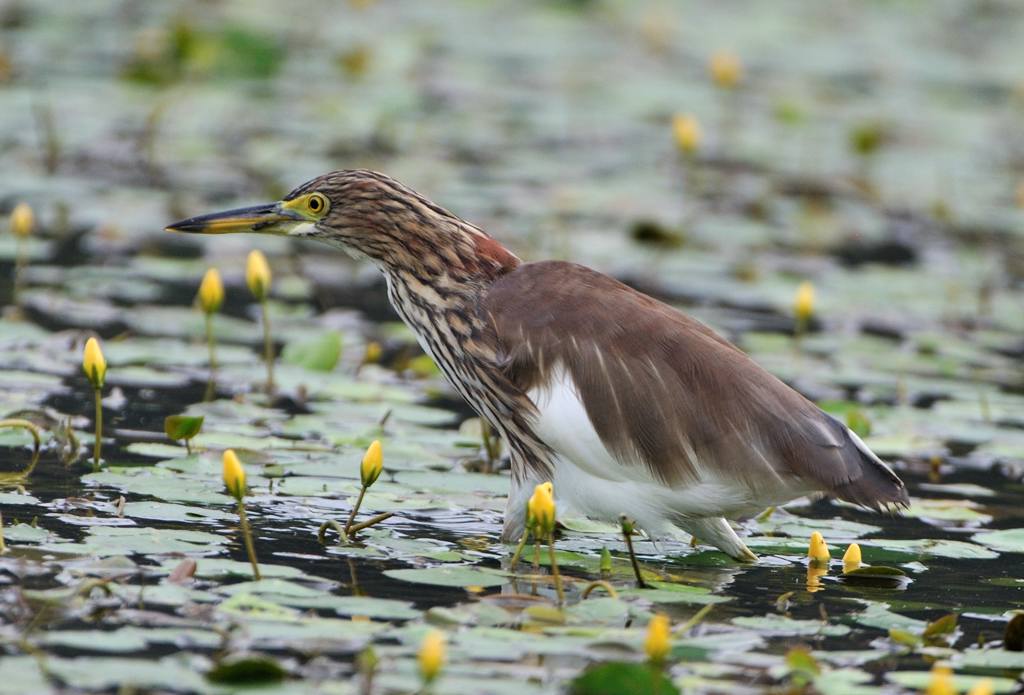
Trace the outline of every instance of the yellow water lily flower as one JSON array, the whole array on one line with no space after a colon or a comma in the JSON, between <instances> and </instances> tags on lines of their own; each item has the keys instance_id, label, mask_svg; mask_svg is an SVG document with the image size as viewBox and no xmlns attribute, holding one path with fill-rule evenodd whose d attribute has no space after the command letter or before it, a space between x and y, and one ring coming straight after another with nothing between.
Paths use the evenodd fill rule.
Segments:
<instances>
[{"instance_id":1,"label":"yellow water lily flower","mask_svg":"<svg viewBox=\"0 0 1024 695\"><path fill-rule=\"evenodd\" d=\"M956 695L957 692L953 682L953 671L947 664L937 663L932 668L929 682L925 690L925 695Z\"/></svg>"},{"instance_id":2,"label":"yellow water lily flower","mask_svg":"<svg viewBox=\"0 0 1024 695\"><path fill-rule=\"evenodd\" d=\"M363 358L364 363L371 364L379 362L383 351L380 343L373 341L367 344L365 349L364 360Z\"/></svg>"},{"instance_id":3,"label":"yellow water lily flower","mask_svg":"<svg viewBox=\"0 0 1024 695\"><path fill-rule=\"evenodd\" d=\"M374 440L367 449L362 459L360 468L361 482L364 487L369 487L378 479L382 472L383 468L383 459L381 442L378 440Z\"/></svg>"},{"instance_id":4,"label":"yellow water lily flower","mask_svg":"<svg viewBox=\"0 0 1024 695\"><path fill-rule=\"evenodd\" d=\"M737 55L728 51L718 51L711 56L708 68L713 81L720 87L730 89L736 86L741 80L743 76L743 67Z\"/></svg>"},{"instance_id":5,"label":"yellow water lily flower","mask_svg":"<svg viewBox=\"0 0 1024 695\"><path fill-rule=\"evenodd\" d=\"M663 614L655 614L649 622L644 645L645 651L649 659L655 663L662 663L671 651L671 631L669 618Z\"/></svg>"},{"instance_id":6,"label":"yellow water lily flower","mask_svg":"<svg viewBox=\"0 0 1024 695\"><path fill-rule=\"evenodd\" d=\"M851 543L844 554L842 559L844 572L849 572L860 567L862 563L862 555L860 547L857 543Z\"/></svg>"},{"instance_id":7,"label":"yellow water lily flower","mask_svg":"<svg viewBox=\"0 0 1024 695\"><path fill-rule=\"evenodd\" d=\"M257 249L250 252L248 256L245 275L248 288L257 300L262 302L269 293L272 277L270 267L264 254Z\"/></svg>"},{"instance_id":8,"label":"yellow water lily flower","mask_svg":"<svg viewBox=\"0 0 1024 695\"><path fill-rule=\"evenodd\" d=\"M446 656L446 644L444 634L434 629L426 635L421 645L418 655L418 660L420 673L425 683L429 683L436 679L444 664Z\"/></svg>"},{"instance_id":9,"label":"yellow water lily flower","mask_svg":"<svg viewBox=\"0 0 1024 695\"><path fill-rule=\"evenodd\" d=\"M224 289L219 271L215 268L209 268L204 275L200 285L197 297L201 308L204 312L208 314L216 312L220 309L224 299Z\"/></svg>"},{"instance_id":10,"label":"yellow water lily flower","mask_svg":"<svg viewBox=\"0 0 1024 695\"><path fill-rule=\"evenodd\" d=\"M700 124L694 116L689 114L676 114L672 120L672 129L675 142L679 150L685 154L692 154L698 150L701 144L702 138L702 132Z\"/></svg>"},{"instance_id":11,"label":"yellow water lily flower","mask_svg":"<svg viewBox=\"0 0 1024 695\"><path fill-rule=\"evenodd\" d=\"M994 695L994 685L991 679L986 678L978 682L967 691L967 695Z\"/></svg>"},{"instance_id":12,"label":"yellow water lily flower","mask_svg":"<svg viewBox=\"0 0 1024 695\"><path fill-rule=\"evenodd\" d=\"M31 234L35 225L35 219L33 210L26 202L19 202L12 211L10 217L10 230L16 236L24 238Z\"/></svg>"},{"instance_id":13,"label":"yellow water lily flower","mask_svg":"<svg viewBox=\"0 0 1024 695\"><path fill-rule=\"evenodd\" d=\"M236 500L241 501L245 495L246 487L246 476L244 468L233 449L224 450L223 457L223 480L228 491Z\"/></svg>"},{"instance_id":14,"label":"yellow water lily flower","mask_svg":"<svg viewBox=\"0 0 1024 695\"><path fill-rule=\"evenodd\" d=\"M103 354L98 340L91 336L87 341L83 353L83 369L94 389L101 389L105 382L105 377L107 370L107 363Z\"/></svg>"},{"instance_id":15,"label":"yellow water lily flower","mask_svg":"<svg viewBox=\"0 0 1024 695\"><path fill-rule=\"evenodd\" d=\"M809 546L808 555L812 564L827 565L830 559L830 553L827 545L821 533L816 531L811 534Z\"/></svg>"},{"instance_id":16,"label":"yellow water lily flower","mask_svg":"<svg viewBox=\"0 0 1024 695\"><path fill-rule=\"evenodd\" d=\"M804 281L799 286L797 290L794 302L794 312L798 320L805 323L814 313L815 297L815 290L813 284L808 281Z\"/></svg>"},{"instance_id":17,"label":"yellow water lily flower","mask_svg":"<svg viewBox=\"0 0 1024 695\"><path fill-rule=\"evenodd\" d=\"M554 531L556 512L553 494L553 485L550 481L536 486L533 494L528 501L527 510L528 523L532 528L535 536L547 537Z\"/></svg>"}]
</instances>

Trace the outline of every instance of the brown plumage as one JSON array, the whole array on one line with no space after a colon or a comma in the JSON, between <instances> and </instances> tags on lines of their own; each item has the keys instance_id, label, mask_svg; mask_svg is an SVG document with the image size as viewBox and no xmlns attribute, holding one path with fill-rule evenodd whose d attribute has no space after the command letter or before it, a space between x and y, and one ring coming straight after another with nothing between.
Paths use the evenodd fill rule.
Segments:
<instances>
[{"instance_id":1,"label":"brown plumage","mask_svg":"<svg viewBox=\"0 0 1024 695\"><path fill-rule=\"evenodd\" d=\"M193 218L170 226L173 231L258 231L319 239L371 260L384 272L392 304L458 392L503 435L511 451L513 477L503 535L509 540L522 534L526 499L535 483L553 479L560 507L608 520L626 512L653 535L671 535L680 527L742 560L753 557L725 521L806 494L821 492L873 509L905 505L908 500L904 484L847 428L753 362L745 354L699 322L596 271L567 262L523 263L488 234L384 175L362 170L333 172L302 185L277 204Z\"/></svg>"},{"instance_id":2,"label":"brown plumage","mask_svg":"<svg viewBox=\"0 0 1024 695\"><path fill-rule=\"evenodd\" d=\"M846 427L752 361L746 354L694 319L607 276L575 263L541 262L523 265L495 282L481 304L492 323L506 364L503 371L524 393L549 380L554 365L566 365L601 441L624 463L647 466L662 483L675 487L694 483L705 465L756 490L766 478L782 476L872 509L906 502L906 493L898 478L874 456L859 448Z\"/></svg>"}]
</instances>

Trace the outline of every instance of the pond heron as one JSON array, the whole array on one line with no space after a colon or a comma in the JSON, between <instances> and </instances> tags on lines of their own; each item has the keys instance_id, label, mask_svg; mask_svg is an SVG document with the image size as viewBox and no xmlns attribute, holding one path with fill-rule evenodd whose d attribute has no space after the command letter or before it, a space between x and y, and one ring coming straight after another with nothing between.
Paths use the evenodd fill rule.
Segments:
<instances>
[{"instance_id":1,"label":"pond heron","mask_svg":"<svg viewBox=\"0 0 1024 695\"><path fill-rule=\"evenodd\" d=\"M201 233L255 232L321 240L375 264L385 275L390 302L458 393L504 438L511 456L511 483L502 538L515 541L524 531L526 501L538 482L553 481L561 512L615 522L624 513L652 537L679 537L682 530L740 560L756 559L728 522L805 495L825 494L874 510L892 510L909 504L905 484L853 431L755 363L746 354L695 319L604 274L573 263L556 261L524 262L488 234L386 175L366 170L343 170L326 174L301 185L278 202L189 218L168 226L171 231Z\"/></svg>"}]
</instances>

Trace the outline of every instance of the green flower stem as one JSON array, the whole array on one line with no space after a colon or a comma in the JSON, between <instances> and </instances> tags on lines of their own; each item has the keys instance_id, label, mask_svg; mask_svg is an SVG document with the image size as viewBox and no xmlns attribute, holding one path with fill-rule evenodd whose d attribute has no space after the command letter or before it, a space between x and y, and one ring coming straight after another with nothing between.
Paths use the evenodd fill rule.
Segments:
<instances>
[{"instance_id":1,"label":"green flower stem","mask_svg":"<svg viewBox=\"0 0 1024 695\"><path fill-rule=\"evenodd\" d=\"M355 504L351 509L349 517L345 525L344 529L346 537L352 533L352 525L355 517L362 503L366 490L366 486L362 486Z\"/></svg>"},{"instance_id":2,"label":"green flower stem","mask_svg":"<svg viewBox=\"0 0 1024 695\"><path fill-rule=\"evenodd\" d=\"M40 428L34 423L29 420L20 418L11 418L7 419L0 419L0 428L23 428L29 431L34 441L34 449L37 453L41 446L41 439Z\"/></svg>"},{"instance_id":3,"label":"green flower stem","mask_svg":"<svg viewBox=\"0 0 1024 695\"><path fill-rule=\"evenodd\" d=\"M266 364L267 377L265 390L268 395L272 394L274 390L274 379L273 372L274 354L267 299L261 299L261 308L263 329L264 347L264 357Z\"/></svg>"},{"instance_id":4,"label":"green flower stem","mask_svg":"<svg viewBox=\"0 0 1024 695\"><path fill-rule=\"evenodd\" d=\"M551 572L555 582L558 597L558 601L560 606L564 603L564 594L562 581L556 559L554 537L553 533L548 536L548 543L549 557Z\"/></svg>"},{"instance_id":5,"label":"green flower stem","mask_svg":"<svg viewBox=\"0 0 1024 695\"><path fill-rule=\"evenodd\" d=\"M326 545L326 533L328 528L332 528L339 534L339 542L344 542L348 540L345 532L341 525L337 521L330 519L322 523L318 531L318 540L321 545Z\"/></svg>"},{"instance_id":6,"label":"green flower stem","mask_svg":"<svg viewBox=\"0 0 1024 695\"><path fill-rule=\"evenodd\" d=\"M103 414L102 405L102 393L100 388L94 388L95 416L95 435L94 448L93 471L96 472L100 470L100 463L102 439Z\"/></svg>"},{"instance_id":7,"label":"green flower stem","mask_svg":"<svg viewBox=\"0 0 1024 695\"><path fill-rule=\"evenodd\" d=\"M18 300L21 289L24 269L27 264L27 256L25 246L25 241L23 237L18 236L16 242L16 260L12 293L12 306L18 306Z\"/></svg>"},{"instance_id":8,"label":"green flower stem","mask_svg":"<svg viewBox=\"0 0 1024 695\"><path fill-rule=\"evenodd\" d=\"M481 419L481 428L482 442L486 456L485 469L485 473L489 474L494 473L495 466L499 458L500 454L498 438L494 432L486 419Z\"/></svg>"},{"instance_id":9,"label":"green flower stem","mask_svg":"<svg viewBox=\"0 0 1024 695\"><path fill-rule=\"evenodd\" d=\"M794 326L794 338L795 346L798 350L801 348L802 342L808 328L808 319L799 315L796 319Z\"/></svg>"},{"instance_id":10,"label":"green flower stem","mask_svg":"<svg viewBox=\"0 0 1024 695\"><path fill-rule=\"evenodd\" d=\"M677 635L682 635L698 624L710 613L713 608L714 604L708 604L704 606L686 622L676 628L675 633Z\"/></svg>"},{"instance_id":11,"label":"green flower stem","mask_svg":"<svg viewBox=\"0 0 1024 695\"><path fill-rule=\"evenodd\" d=\"M592 591L599 588L604 590L611 598L618 598L618 593L608 581L602 580L595 580L587 584L581 592L581 599L586 599Z\"/></svg>"},{"instance_id":12,"label":"green flower stem","mask_svg":"<svg viewBox=\"0 0 1024 695\"><path fill-rule=\"evenodd\" d=\"M318 539L321 545L326 545L326 532L328 528L332 528L339 534L339 543L348 543L356 533L364 529L379 523L393 516L395 512L386 512L374 516L367 520L351 526L347 531L336 520L330 520L326 521L319 527L318 534Z\"/></svg>"},{"instance_id":13,"label":"green flower stem","mask_svg":"<svg viewBox=\"0 0 1024 695\"><path fill-rule=\"evenodd\" d=\"M261 577L257 561L251 530L245 509L243 500L238 499L238 512L241 530L247 554L253 570L253 578L258 581Z\"/></svg>"},{"instance_id":14,"label":"green flower stem","mask_svg":"<svg viewBox=\"0 0 1024 695\"><path fill-rule=\"evenodd\" d=\"M367 520L351 526L349 533L353 535L364 529L381 522L395 515L394 512L385 512L372 517Z\"/></svg>"},{"instance_id":15,"label":"green flower stem","mask_svg":"<svg viewBox=\"0 0 1024 695\"><path fill-rule=\"evenodd\" d=\"M39 427L34 423L28 420L19 418L12 418L8 419L0 419L0 429L5 428L22 428L27 429L33 438L34 442L33 456L29 464L18 476L21 480L26 480L33 472L41 456L41 435ZM74 449L77 451L77 444Z\"/></svg>"},{"instance_id":16,"label":"green flower stem","mask_svg":"<svg viewBox=\"0 0 1024 695\"><path fill-rule=\"evenodd\" d=\"M510 567L514 568L519 559L528 539L528 532L524 530L524 532L515 550L510 563Z\"/></svg>"},{"instance_id":17,"label":"green flower stem","mask_svg":"<svg viewBox=\"0 0 1024 695\"><path fill-rule=\"evenodd\" d=\"M215 389L215 382L217 367L215 348L215 342L213 328L213 312L205 312L205 331L209 354L209 375L204 400L209 401L213 400Z\"/></svg>"},{"instance_id":18,"label":"green flower stem","mask_svg":"<svg viewBox=\"0 0 1024 695\"><path fill-rule=\"evenodd\" d=\"M635 554L630 532L623 531L623 535L636 579L638 588L646 588L646 585L642 577L640 568Z\"/></svg>"}]
</instances>

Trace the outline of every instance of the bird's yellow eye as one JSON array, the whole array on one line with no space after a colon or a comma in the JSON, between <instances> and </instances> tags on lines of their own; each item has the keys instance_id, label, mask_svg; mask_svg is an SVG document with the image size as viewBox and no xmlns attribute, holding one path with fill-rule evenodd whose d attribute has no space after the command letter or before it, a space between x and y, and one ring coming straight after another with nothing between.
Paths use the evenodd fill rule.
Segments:
<instances>
[{"instance_id":1,"label":"bird's yellow eye","mask_svg":"<svg viewBox=\"0 0 1024 695\"><path fill-rule=\"evenodd\" d=\"M326 211L328 205L326 197L319 193L311 193L307 199L306 203L308 210L312 213L319 215Z\"/></svg>"},{"instance_id":2,"label":"bird's yellow eye","mask_svg":"<svg viewBox=\"0 0 1024 695\"><path fill-rule=\"evenodd\" d=\"M282 201L280 204L283 209L294 212L311 221L319 221L326 215L330 208L330 201L323 193L317 192L307 194L298 196L289 200Z\"/></svg>"}]
</instances>

